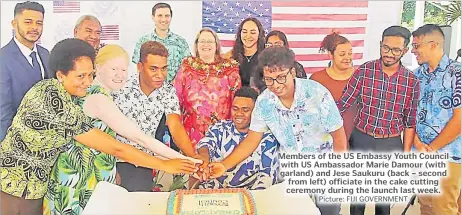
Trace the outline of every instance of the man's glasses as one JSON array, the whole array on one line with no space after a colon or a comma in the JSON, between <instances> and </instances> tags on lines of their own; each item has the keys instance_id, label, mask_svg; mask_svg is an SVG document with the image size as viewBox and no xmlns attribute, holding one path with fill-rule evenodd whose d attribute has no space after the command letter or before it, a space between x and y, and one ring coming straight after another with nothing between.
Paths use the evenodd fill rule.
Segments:
<instances>
[{"instance_id":1,"label":"man's glasses","mask_svg":"<svg viewBox=\"0 0 462 215\"><path fill-rule=\"evenodd\" d=\"M265 44L265 48L273 47L274 46L279 47L283 47L284 46L283 42L275 42L274 44L272 43L267 43Z\"/></svg>"},{"instance_id":2,"label":"man's glasses","mask_svg":"<svg viewBox=\"0 0 462 215\"><path fill-rule=\"evenodd\" d=\"M274 80L275 81L280 84L285 84L287 80L287 77L290 73L293 67L291 68L290 68L288 72L284 75L285 74L277 76L276 78L264 77L264 81L266 86L272 86L274 84Z\"/></svg>"},{"instance_id":3,"label":"man's glasses","mask_svg":"<svg viewBox=\"0 0 462 215\"><path fill-rule=\"evenodd\" d=\"M382 45L381 47L381 51L384 53L387 53L391 51L394 56L398 56L402 54L403 53L403 49L397 48L392 48L386 45Z\"/></svg>"},{"instance_id":4,"label":"man's glasses","mask_svg":"<svg viewBox=\"0 0 462 215\"><path fill-rule=\"evenodd\" d=\"M425 42L417 43L413 43L412 46L414 49L417 49L422 45L434 42L435 41L427 41Z\"/></svg>"}]
</instances>

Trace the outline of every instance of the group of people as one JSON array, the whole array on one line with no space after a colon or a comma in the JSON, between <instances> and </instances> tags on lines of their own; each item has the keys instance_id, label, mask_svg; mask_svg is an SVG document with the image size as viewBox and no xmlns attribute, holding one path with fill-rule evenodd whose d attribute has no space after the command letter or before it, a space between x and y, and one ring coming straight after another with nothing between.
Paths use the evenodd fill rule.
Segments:
<instances>
[{"instance_id":1,"label":"group of people","mask_svg":"<svg viewBox=\"0 0 462 215\"><path fill-rule=\"evenodd\" d=\"M320 51L326 52L331 61L326 68L307 77L302 65L296 61L284 32L272 31L266 35L259 20L251 17L240 23L232 51L222 53L218 36L212 29L204 28L197 33L192 56L186 40L169 30L173 9L166 3L157 3L151 10L156 29L139 39L131 58L125 49L115 44L100 45L101 23L93 15L85 15L78 19L74 31L74 37L58 42L50 52L36 43L42 34L44 9L39 3L30 1L16 4L12 25L15 30L14 38L0 50L0 118L1 214L81 214L98 182L105 181L120 185L130 191L171 191L177 189L243 187L250 189L264 189L280 182L278 152L341 153L346 151L407 152L411 151L449 153L449 176L441 180L442 196L419 196L422 214L456 214L460 192L460 144L461 65L443 53L444 34L437 25L427 24L412 32L401 26L392 26L384 30L380 46L380 58L366 62L354 70L352 58L352 46L349 40L336 32L327 35L320 45ZM421 66L413 72L400 63L402 56L408 51L412 39L412 52ZM315 202L323 215L340 214L340 204L323 204ZM377 214L390 214L390 204L379 204L374 207ZM350 214L364 214L364 204L350 204ZM137 73L128 76L129 60L136 65Z\"/></svg>"}]
</instances>

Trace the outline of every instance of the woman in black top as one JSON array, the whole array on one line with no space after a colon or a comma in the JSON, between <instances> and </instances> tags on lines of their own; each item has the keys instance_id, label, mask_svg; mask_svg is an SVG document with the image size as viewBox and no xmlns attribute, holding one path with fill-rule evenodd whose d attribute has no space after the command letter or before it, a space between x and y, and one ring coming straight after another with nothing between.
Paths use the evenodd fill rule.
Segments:
<instances>
[{"instance_id":1,"label":"woman in black top","mask_svg":"<svg viewBox=\"0 0 462 215\"><path fill-rule=\"evenodd\" d=\"M289 47L288 42L286 35L282 32L281 31L273 30L266 36L265 44L265 48L271 47L274 46L282 46ZM258 68L253 72L250 85L257 88L261 93L265 88L266 90L266 86L263 81L263 70L264 69L256 67ZM306 73L303 66L299 62L295 61L294 65L296 72L296 77L306 79L307 77Z\"/></svg>"},{"instance_id":2,"label":"woman in black top","mask_svg":"<svg viewBox=\"0 0 462 215\"><path fill-rule=\"evenodd\" d=\"M265 36L263 27L261 23L258 19L252 17L244 20L240 24L236 35L236 39L232 50L225 54L223 58L231 58L239 62L240 66L240 73L242 84L242 86L249 86L251 77L255 69L258 65L258 53L265 48Z\"/></svg>"}]
</instances>

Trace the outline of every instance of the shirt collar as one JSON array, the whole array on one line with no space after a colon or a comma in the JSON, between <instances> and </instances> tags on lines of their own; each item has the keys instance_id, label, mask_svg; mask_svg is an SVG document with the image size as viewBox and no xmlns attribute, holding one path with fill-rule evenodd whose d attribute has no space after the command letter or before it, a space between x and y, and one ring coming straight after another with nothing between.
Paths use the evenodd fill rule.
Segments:
<instances>
[{"instance_id":1,"label":"shirt collar","mask_svg":"<svg viewBox=\"0 0 462 215\"><path fill-rule=\"evenodd\" d=\"M43 81L49 81L52 85L56 86L56 87L61 94L62 95L69 101L75 102L76 99L81 97L74 96L69 93L64 87L63 84L58 81L58 79L54 78L50 78L52 79L47 79Z\"/></svg>"},{"instance_id":2,"label":"shirt collar","mask_svg":"<svg viewBox=\"0 0 462 215\"><path fill-rule=\"evenodd\" d=\"M435 69L435 72L444 72L449 64L450 64L450 60L448 56L445 53L440 60L439 64L438 65ZM423 63L422 66L424 72L428 73L429 68L428 63Z\"/></svg>"},{"instance_id":3,"label":"shirt collar","mask_svg":"<svg viewBox=\"0 0 462 215\"><path fill-rule=\"evenodd\" d=\"M277 108L283 110L289 110L293 111L298 105L298 103L303 102L299 99L305 98L299 94L303 93L302 92L301 87L302 87L299 78L295 78L295 87L294 100L290 108L291 109L289 109L283 105L278 96L276 95L268 89L268 90L270 94L270 99L271 97L274 101Z\"/></svg>"},{"instance_id":4,"label":"shirt collar","mask_svg":"<svg viewBox=\"0 0 462 215\"><path fill-rule=\"evenodd\" d=\"M243 133L239 132L235 126L234 122L232 120L228 121L230 122L229 125L230 123L231 130L233 134L234 135L242 137L244 137L248 134L247 133Z\"/></svg>"},{"instance_id":5,"label":"shirt collar","mask_svg":"<svg viewBox=\"0 0 462 215\"><path fill-rule=\"evenodd\" d=\"M399 74L398 75L402 73L402 72L406 70L405 66L403 65L401 61L399 61L399 66L397 70L392 76L396 75L395 74ZM375 61L375 66L377 70L377 68L382 72L383 72L382 67L382 59L380 58Z\"/></svg>"},{"instance_id":6,"label":"shirt collar","mask_svg":"<svg viewBox=\"0 0 462 215\"><path fill-rule=\"evenodd\" d=\"M131 81L127 82L127 86L134 89L138 94L139 95L143 95L147 96L144 93L141 89L140 82L140 78L139 73L137 73L135 74L128 79ZM158 91L163 91L161 90L165 89L167 83L165 80L163 84L160 88L153 90L150 95L149 95L146 97L150 97L155 94L154 93Z\"/></svg>"},{"instance_id":7,"label":"shirt collar","mask_svg":"<svg viewBox=\"0 0 462 215\"><path fill-rule=\"evenodd\" d=\"M30 55L34 50L38 56L37 47L36 49L36 45L35 42L32 50L27 47L23 44L19 42L15 36L13 37L15 42L19 48L22 53L26 58L30 57Z\"/></svg>"}]
</instances>

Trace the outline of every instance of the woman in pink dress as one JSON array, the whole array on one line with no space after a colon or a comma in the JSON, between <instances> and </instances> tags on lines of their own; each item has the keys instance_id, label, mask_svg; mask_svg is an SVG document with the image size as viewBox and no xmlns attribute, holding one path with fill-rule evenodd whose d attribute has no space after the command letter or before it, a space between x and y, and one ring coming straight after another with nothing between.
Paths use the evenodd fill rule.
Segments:
<instances>
[{"instance_id":1,"label":"woman in pink dress","mask_svg":"<svg viewBox=\"0 0 462 215\"><path fill-rule=\"evenodd\" d=\"M217 34L212 30L208 28L201 29L196 37L194 47L195 57L189 57L184 59L175 79L174 84L179 98L183 124L189 135L192 141L193 147L203 137L206 130L218 120L226 119L230 119L230 110L235 91L241 87L241 79L239 73L239 64L234 60L221 58L221 48Z\"/></svg>"}]
</instances>

